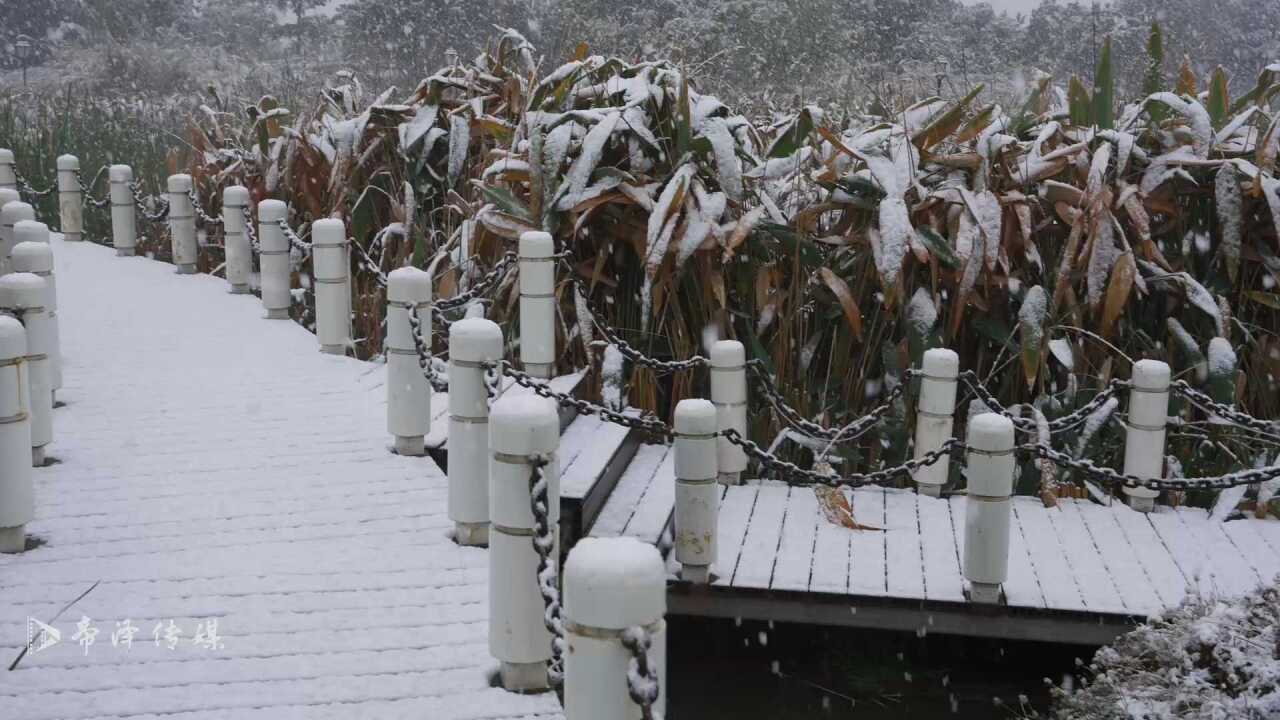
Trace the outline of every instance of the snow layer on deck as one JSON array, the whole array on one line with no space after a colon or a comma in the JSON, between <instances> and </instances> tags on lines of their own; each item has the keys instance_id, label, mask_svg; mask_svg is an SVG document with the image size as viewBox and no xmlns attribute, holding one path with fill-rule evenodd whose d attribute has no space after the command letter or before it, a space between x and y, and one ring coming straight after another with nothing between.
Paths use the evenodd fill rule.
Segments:
<instances>
[{"instance_id":1,"label":"snow layer on deck","mask_svg":"<svg viewBox=\"0 0 1280 720\"><path fill-rule=\"evenodd\" d=\"M177 276L170 265L139 258L117 258L109 248L55 241L65 373L50 454L60 462L36 471L36 519L27 530L44 544L20 556L0 556L0 649L6 667L27 641L27 616L48 622L66 604L98 581L98 586L52 624L62 632L61 643L23 659L16 672L0 673L0 716L18 718L423 718L438 720L561 717L554 695L516 696L488 686L486 552L456 547L447 537L446 479L432 461L389 454L381 371L375 365L319 354L314 336L292 322L266 321L258 298L226 294L226 281L205 275ZM117 623L128 619L138 630L130 650L110 642ZM198 627L216 619L220 650L193 643ZM91 619L99 634L87 649L73 638L82 615ZM171 620L181 633L171 650L163 631L157 647L152 628Z\"/></svg>"}]
</instances>

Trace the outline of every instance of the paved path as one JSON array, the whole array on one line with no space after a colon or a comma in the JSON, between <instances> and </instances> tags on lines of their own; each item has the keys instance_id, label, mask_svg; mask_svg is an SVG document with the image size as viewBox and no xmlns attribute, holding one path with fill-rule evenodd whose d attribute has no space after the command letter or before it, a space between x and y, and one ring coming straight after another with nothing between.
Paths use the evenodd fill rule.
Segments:
<instances>
[{"instance_id":1,"label":"paved path","mask_svg":"<svg viewBox=\"0 0 1280 720\"><path fill-rule=\"evenodd\" d=\"M496 666L487 653L487 560L484 551L457 548L447 537L446 480L433 462L388 454L380 367L318 353L315 338L293 322L265 321L257 298L227 295L225 281L205 275L175 276L173 266L139 258L118 258L106 247L55 241L66 376L50 454L60 463L36 471L37 519L27 528L43 545L20 556L0 556L0 657L6 667L27 641L27 616L46 621L97 581L99 585L54 623L62 642L24 658L15 672L0 672L0 717L30 720L49 718L413 718L439 720L560 717L554 695L520 696L489 688L488 673ZM131 650L110 641L118 623L127 619L138 629ZM72 639L83 615L99 632L88 648ZM193 642L213 619L222 648ZM169 623L181 633L169 650ZM158 647L152 631L162 623Z\"/></svg>"}]
</instances>

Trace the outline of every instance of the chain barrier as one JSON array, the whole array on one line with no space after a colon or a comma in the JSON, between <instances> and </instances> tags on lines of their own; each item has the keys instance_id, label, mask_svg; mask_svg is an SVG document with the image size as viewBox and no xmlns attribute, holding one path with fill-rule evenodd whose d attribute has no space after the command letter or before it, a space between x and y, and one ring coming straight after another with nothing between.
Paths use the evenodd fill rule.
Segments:
<instances>
[{"instance_id":1,"label":"chain barrier","mask_svg":"<svg viewBox=\"0 0 1280 720\"><path fill-rule=\"evenodd\" d=\"M32 197L39 199L47 197L53 193L57 188L56 182L45 190L38 190L32 185L27 180L23 175L15 172L15 179L21 192L23 192Z\"/></svg>"},{"instance_id":2,"label":"chain barrier","mask_svg":"<svg viewBox=\"0 0 1280 720\"><path fill-rule=\"evenodd\" d=\"M487 296L492 289L505 278L506 273L516 264L518 257L515 252L507 252L485 275L466 291L448 298L437 301L436 306L437 311L442 312L453 310L463 306L478 298Z\"/></svg>"},{"instance_id":3,"label":"chain barrier","mask_svg":"<svg viewBox=\"0 0 1280 720\"><path fill-rule=\"evenodd\" d=\"M187 193L196 215L203 225L221 224L223 222L222 218L208 215L203 208L200 202L197 193L193 187Z\"/></svg>"},{"instance_id":4,"label":"chain barrier","mask_svg":"<svg viewBox=\"0 0 1280 720\"><path fill-rule=\"evenodd\" d=\"M542 454L534 454L529 457L530 473L530 493L531 511L535 521L532 545L538 556L537 577L539 590L544 604L544 624L551 636L551 654L547 670L549 683L554 687L562 686L564 678L563 660L565 645L565 636L557 578L556 547L555 533L550 521L549 483L543 471L550 462L550 458Z\"/></svg>"},{"instance_id":5,"label":"chain barrier","mask_svg":"<svg viewBox=\"0 0 1280 720\"><path fill-rule=\"evenodd\" d=\"M135 205L145 220L152 222L159 222L165 220L168 216L170 208L170 204L167 197L159 197L153 196L149 199L161 205L161 209L153 213L148 210L146 202L142 195L140 183L136 182L130 183L130 189L133 196Z\"/></svg>"},{"instance_id":6,"label":"chain barrier","mask_svg":"<svg viewBox=\"0 0 1280 720\"><path fill-rule=\"evenodd\" d=\"M1131 387L1131 383L1114 377L1104 389L1093 396L1088 402L1069 414L1049 421L1050 432L1056 434L1074 429L1087 421L1090 416L1112 398L1117 397L1120 391ZM965 370L958 375L958 380L966 386L991 411L1009 418L1018 430L1027 433L1037 432L1035 419L1024 416L1003 405L980 381L973 370Z\"/></svg>"},{"instance_id":7,"label":"chain barrier","mask_svg":"<svg viewBox=\"0 0 1280 720\"><path fill-rule=\"evenodd\" d=\"M538 396L554 400L562 407L573 408L581 414L596 416L605 421L635 429L664 440L671 440L674 436L673 429L655 415L629 415L567 394L554 391L544 379L534 377L523 371L515 369L504 361L497 363L485 363L485 368L498 367L502 375L511 378L515 383L532 391Z\"/></svg>"},{"instance_id":8,"label":"chain barrier","mask_svg":"<svg viewBox=\"0 0 1280 720\"><path fill-rule=\"evenodd\" d=\"M244 232L247 239L253 252L261 254L260 244L257 237L256 226L248 205L241 207L243 218Z\"/></svg>"},{"instance_id":9,"label":"chain barrier","mask_svg":"<svg viewBox=\"0 0 1280 720\"><path fill-rule=\"evenodd\" d=\"M291 246L304 253L311 251L311 244L301 239L292 229L288 224L286 220L280 219L276 223Z\"/></svg>"},{"instance_id":10,"label":"chain barrier","mask_svg":"<svg viewBox=\"0 0 1280 720\"><path fill-rule=\"evenodd\" d=\"M98 171L89 185L86 185L79 170L75 170L75 176L77 183L81 190L84 201L96 209L104 209L109 206L111 201L109 189L107 193L100 199L95 198L91 192L91 188L97 185L100 178L109 170L109 166L104 165Z\"/></svg>"},{"instance_id":11,"label":"chain barrier","mask_svg":"<svg viewBox=\"0 0 1280 720\"><path fill-rule=\"evenodd\" d=\"M801 479L801 483L840 486L858 487L885 483L899 476L908 475L923 467L930 466L955 452L966 449L965 443L957 438L948 439L937 449L924 454L921 458L906 461L902 464L867 473L859 473L843 476L825 472L804 469L765 450L732 427L720 432L720 436L743 449L748 456L758 461L763 468L773 471L782 479Z\"/></svg>"},{"instance_id":12,"label":"chain barrier","mask_svg":"<svg viewBox=\"0 0 1280 720\"><path fill-rule=\"evenodd\" d=\"M449 384L447 380L440 377L435 369L432 355L422 335L422 322L419 316L417 307L408 307L407 312L411 334L421 370L435 392L442 393L447 393L449 389Z\"/></svg>"},{"instance_id":13,"label":"chain barrier","mask_svg":"<svg viewBox=\"0 0 1280 720\"><path fill-rule=\"evenodd\" d=\"M1199 490L1224 490L1229 488L1263 482L1280 477L1280 466L1265 467L1234 472L1226 475L1210 477L1161 479L1155 478L1143 478L1098 466L1090 460L1072 458L1069 454L1058 451L1046 445L1026 444L1018 447L1019 451L1052 461L1058 465L1078 472L1097 482L1132 488L1145 488L1153 490L1172 490L1176 491Z\"/></svg>"},{"instance_id":14,"label":"chain barrier","mask_svg":"<svg viewBox=\"0 0 1280 720\"><path fill-rule=\"evenodd\" d=\"M628 666L627 681L629 697L640 708L643 720L661 720L661 714L652 709L660 694L659 676L650 662L649 651L652 645L652 637L649 631L640 625L624 630L620 638L621 644L632 656Z\"/></svg>"},{"instance_id":15,"label":"chain barrier","mask_svg":"<svg viewBox=\"0 0 1280 720\"><path fill-rule=\"evenodd\" d=\"M709 360L703 356L697 355L685 360L663 360L646 355L622 338L618 332L603 320L603 316L590 297L587 289L580 278L574 272L571 264L565 263L569 278L576 292L582 299L595 327L599 329L605 341L615 346L622 355L636 365L650 368L660 375L709 366Z\"/></svg>"},{"instance_id":16,"label":"chain barrier","mask_svg":"<svg viewBox=\"0 0 1280 720\"><path fill-rule=\"evenodd\" d=\"M752 370L765 397L775 413L796 431L810 438L836 443L845 443L854 441L873 428L892 408L893 404L905 393L908 383L921 373L917 370L909 368L904 371L902 379L889 393L881 404L871 410L864 416L842 427L827 427L807 419L787 403L781 392L758 359L751 359L745 364Z\"/></svg>"},{"instance_id":17,"label":"chain barrier","mask_svg":"<svg viewBox=\"0 0 1280 720\"><path fill-rule=\"evenodd\" d=\"M1280 422L1263 420L1241 411L1230 405L1215 401L1208 395L1191 387L1185 380L1178 379L1171 384L1172 391L1185 399L1193 405L1205 412L1228 420L1235 424L1263 434L1272 435L1280 431Z\"/></svg>"}]
</instances>

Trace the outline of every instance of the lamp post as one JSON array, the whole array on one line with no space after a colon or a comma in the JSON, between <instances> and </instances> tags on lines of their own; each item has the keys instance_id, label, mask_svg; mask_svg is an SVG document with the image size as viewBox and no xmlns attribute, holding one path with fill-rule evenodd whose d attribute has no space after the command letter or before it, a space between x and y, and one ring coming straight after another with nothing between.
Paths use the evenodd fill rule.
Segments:
<instances>
[{"instance_id":1,"label":"lamp post","mask_svg":"<svg viewBox=\"0 0 1280 720\"><path fill-rule=\"evenodd\" d=\"M23 86L27 88L27 75L28 59L30 55L32 47L32 39L24 34L20 34L17 38L14 44L14 52L20 62L22 70Z\"/></svg>"}]
</instances>

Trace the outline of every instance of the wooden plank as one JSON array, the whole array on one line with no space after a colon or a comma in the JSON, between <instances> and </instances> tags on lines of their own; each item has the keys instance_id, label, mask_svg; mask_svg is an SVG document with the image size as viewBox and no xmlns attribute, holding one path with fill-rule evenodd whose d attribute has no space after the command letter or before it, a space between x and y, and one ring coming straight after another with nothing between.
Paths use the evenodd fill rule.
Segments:
<instances>
[{"instance_id":1,"label":"wooden plank","mask_svg":"<svg viewBox=\"0 0 1280 720\"><path fill-rule=\"evenodd\" d=\"M885 563L888 594L895 597L910 598L923 598L925 594L924 571L918 518L914 492L909 490L885 489L884 494L885 501L886 559Z\"/></svg>"},{"instance_id":2,"label":"wooden plank","mask_svg":"<svg viewBox=\"0 0 1280 720\"><path fill-rule=\"evenodd\" d=\"M1271 583L1280 573L1280 555L1273 550L1260 531L1262 526L1269 524L1268 520L1249 519L1221 523L1221 528L1258 574L1263 583Z\"/></svg>"},{"instance_id":3,"label":"wooden plank","mask_svg":"<svg viewBox=\"0 0 1280 720\"><path fill-rule=\"evenodd\" d=\"M595 416L580 416L571 423L560 439L559 452L559 466L561 481L561 499L569 498L580 499L584 493L583 482L573 472L573 468L580 456L594 446L597 436L609 425Z\"/></svg>"},{"instance_id":4,"label":"wooden plank","mask_svg":"<svg viewBox=\"0 0 1280 720\"><path fill-rule=\"evenodd\" d=\"M1202 555L1206 558L1214 578L1214 585L1223 594L1234 597L1253 591L1261 582L1259 575L1225 534L1220 521L1211 519L1206 511L1196 508L1177 508L1176 513L1190 532L1199 539Z\"/></svg>"},{"instance_id":5,"label":"wooden plank","mask_svg":"<svg viewBox=\"0 0 1280 720\"><path fill-rule=\"evenodd\" d=\"M819 507L814 550L814 554L809 588L811 592L844 594L848 592L849 574L850 545L853 535L857 532L828 521L823 517Z\"/></svg>"},{"instance_id":6,"label":"wooden plank","mask_svg":"<svg viewBox=\"0 0 1280 720\"><path fill-rule=\"evenodd\" d=\"M1188 587L1207 595L1217 592L1211 570L1208 566L1203 551L1199 546L1199 540L1186 527L1176 512L1164 506L1157 506L1156 510L1145 514L1154 531L1168 551L1170 556L1186 579Z\"/></svg>"},{"instance_id":7,"label":"wooden plank","mask_svg":"<svg viewBox=\"0 0 1280 720\"><path fill-rule=\"evenodd\" d=\"M609 422L600 422L590 441L578 455L571 467L561 473L561 498L581 499L587 496L628 436L630 429L624 426Z\"/></svg>"},{"instance_id":8,"label":"wooden plank","mask_svg":"<svg viewBox=\"0 0 1280 720\"><path fill-rule=\"evenodd\" d=\"M674 507L675 495L674 451L668 452L656 471L652 481L637 505L634 513L624 529L624 535L638 538L654 544L660 538L670 519Z\"/></svg>"},{"instance_id":9,"label":"wooden plank","mask_svg":"<svg viewBox=\"0 0 1280 720\"><path fill-rule=\"evenodd\" d=\"M1015 518L1010 518L1010 540L1008 576L1003 586L1006 602L1011 606L1041 608L1045 607L1045 601L1036 578L1021 530ZM963 496L954 496L949 500L957 553L961 560L961 573L963 574L964 540L964 529L968 499Z\"/></svg>"},{"instance_id":10,"label":"wooden plank","mask_svg":"<svg viewBox=\"0 0 1280 720\"><path fill-rule=\"evenodd\" d=\"M787 504L778 556L770 587L779 590L804 591L809 587L812 568L815 562L815 541L818 523L829 524L821 514L816 497L811 488L797 486L790 489Z\"/></svg>"},{"instance_id":11,"label":"wooden plank","mask_svg":"<svg viewBox=\"0 0 1280 720\"><path fill-rule=\"evenodd\" d=\"M849 548L849 594L884 596L887 592L885 562L887 532L880 530L851 530ZM885 492L878 488L864 488L854 490L851 504L855 518L860 525L881 528L885 528Z\"/></svg>"},{"instance_id":12,"label":"wooden plank","mask_svg":"<svg viewBox=\"0 0 1280 720\"><path fill-rule=\"evenodd\" d=\"M961 601L965 600L964 589L949 502L945 499L915 494L921 543L926 599Z\"/></svg>"},{"instance_id":13,"label":"wooden plank","mask_svg":"<svg viewBox=\"0 0 1280 720\"><path fill-rule=\"evenodd\" d=\"M768 588L772 575L780 543L781 531L790 487L780 483L761 484L733 579L733 587L756 588Z\"/></svg>"},{"instance_id":14,"label":"wooden plank","mask_svg":"<svg viewBox=\"0 0 1280 720\"><path fill-rule=\"evenodd\" d=\"M1077 584L1065 559L1065 552L1061 546L1040 500L1018 496L1012 499L1013 519L1017 523L1021 537L1026 546L1028 555L1047 608L1054 609L1081 610L1087 609Z\"/></svg>"},{"instance_id":15,"label":"wooden plank","mask_svg":"<svg viewBox=\"0 0 1280 720\"><path fill-rule=\"evenodd\" d=\"M647 444L640 447L610 496L591 530L590 535L603 537L620 535L634 514L639 503L653 481L655 474L670 450L670 446L657 444Z\"/></svg>"},{"instance_id":16,"label":"wooden plank","mask_svg":"<svg viewBox=\"0 0 1280 720\"><path fill-rule=\"evenodd\" d=\"M717 559L714 565L715 585L731 585L741 552L749 520L755 506L758 487L753 485L727 487L722 499L717 528Z\"/></svg>"},{"instance_id":17,"label":"wooden plank","mask_svg":"<svg viewBox=\"0 0 1280 720\"><path fill-rule=\"evenodd\" d=\"M1125 538L1109 509L1085 500L1064 499L1058 500L1065 514L1076 514L1080 516L1092 539L1092 543L1099 550L1102 561L1115 587L1126 610L1137 615L1150 615L1159 611L1162 605L1150 579L1137 556L1136 550Z\"/></svg>"},{"instance_id":18,"label":"wooden plank","mask_svg":"<svg viewBox=\"0 0 1280 720\"><path fill-rule=\"evenodd\" d=\"M1125 613L1126 607L1080 514L1072 511L1074 506L1068 502L1063 502L1056 508L1045 508L1041 502L1038 507L1044 513L1057 536L1059 544L1064 552L1064 559L1079 588L1082 599L1089 609L1104 612Z\"/></svg>"},{"instance_id":19,"label":"wooden plank","mask_svg":"<svg viewBox=\"0 0 1280 720\"><path fill-rule=\"evenodd\" d=\"M1156 532L1145 514L1134 511L1122 502L1116 501L1108 509L1120 530L1127 544L1132 547L1145 572L1151 581L1153 589L1164 607L1171 607L1182 602L1187 590L1187 579L1177 565L1168 548Z\"/></svg>"}]
</instances>

